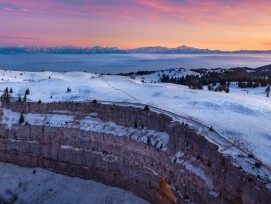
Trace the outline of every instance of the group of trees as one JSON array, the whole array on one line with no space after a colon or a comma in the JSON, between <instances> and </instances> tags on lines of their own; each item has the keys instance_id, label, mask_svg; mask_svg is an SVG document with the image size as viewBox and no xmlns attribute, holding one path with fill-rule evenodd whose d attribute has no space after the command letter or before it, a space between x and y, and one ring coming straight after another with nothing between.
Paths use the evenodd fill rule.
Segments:
<instances>
[{"instance_id":1,"label":"group of trees","mask_svg":"<svg viewBox=\"0 0 271 204\"><path fill-rule=\"evenodd\" d=\"M1 97L2 102L10 102L11 94L13 93L13 89L11 87L9 90L7 86L4 91L4 93ZM18 123L20 124L24 123L24 118L23 113L21 113L19 119ZM28 94L30 93L29 90L28 88L26 93ZM20 97L19 95L19 98L21 101Z\"/></svg>"},{"instance_id":2,"label":"group of trees","mask_svg":"<svg viewBox=\"0 0 271 204\"><path fill-rule=\"evenodd\" d=\"M220 82L218 86L216 86L216 83L209 84L208 86L208 90L211 91L220 92L225 91L227 93L231 92L230 91L229 87L230 83L231 82L223 83L225 82Z\"/></svg>"},{"instance_id":3,"label":"group of trees","mask_svg":"<svg viewBox=\"0 0 271 204\"><path fill-rule=\"evenodd\" d=\"M270 79L262 78L253 78L255 79L251 79L246 81L238 81L238 87L243 88L256 88L261 86L262 87L266 87L269 83L270 85L271 81Z\"/></svg>"},{"instance_id":4,"label":"group of trees","mask_svg":"<svg viewBox=\"0 0 271 204\"><path fill-rule=\"evenodd\" d=\"M26 102L27 98L27 95L31 94L30 93L30 92L29 88L27 88L24 95L23 99L22 100L20 95L19 94L18 101L19 102Z\"/></svg>"},{"instance_id":5,"label":"group of trees","mask_svg":"<svg viewBox=\"0 0 271 204\"><path fill-rule=\"evenodd\" d=\"M11 99L11 95L13 92L12 88L10 88L10 91L7 86L4 90L2 95L1 96L1 102L5 103L9 103Z\"/></svg>"},{"instance_id":6,"label":"group of trees","mask_svg":"<svg viewBox=\"0 0 271 204\"><path fill-rule=\"evenodd\" d=\"M170 77L169 75L163 74L160 78L160 82L165 83L173 83L175 84L186 85L193 89L203 89L203 85L201 81L199 76L190 75L186 75L186 77L182 76L183 77Z\"/></svg>"},{"instance_id":7,"label":"group of trees","mask_svg":"<svg viewBox=\"0 0 271 204\"><path fill-rule=\"evenodd\" d=\"M265 87L269 84L271 84L271 72L265 72L261 70L257 70L249 71L245 68L235 68L233 69L218 69L214 70L200 69L190 70L197 74L176 77L175 75L171 76L164 73L162 75L160 78L160 82L165 83L172 83L176 84L185 85L192 89L203 89L203 85L208 85L208 90L213 91L224 91L229 94L229 86L230 82L237 82L239 88L248 88Z\"/></svg>"}]
</instances>

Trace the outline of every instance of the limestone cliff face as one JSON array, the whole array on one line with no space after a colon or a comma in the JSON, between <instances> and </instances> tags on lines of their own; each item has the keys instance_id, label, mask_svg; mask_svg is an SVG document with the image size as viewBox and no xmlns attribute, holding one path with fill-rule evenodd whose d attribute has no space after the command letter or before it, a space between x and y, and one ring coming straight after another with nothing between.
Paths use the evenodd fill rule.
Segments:
<instances>
[{"instance_id":1,"label":"limestone cliff face","mask_svg":"<svg viewBox=\"0 0 271 204\"><path fill-rule=\"evenodd\" d=\"M0 161L9 162L28 167L41 167L72 176L76 176L88 179L93 179L113 186L117 186L133 192L138 195L154 203L267 203L271 203L271 192L266 186L270 182L269 178L262 175L251 174L235 164L232 158L225 156L218 150L218 146L208 141L205 137L198 134L187 125L175 121L169 116L161 113L150 111L145 111L141 108L121 106L111 104L77 103L53 103L47 104L25 103L9 103L1 107L18 113L49 114L59 113L65 115L72 115L76 118L73 126L55 127L47 124L41 125L32 124L28 125L22 125L14 124L10 127L2 122L0 126ZM138 129L146 128L158 132L166 132L169 136L168 146L164 150L152 143L134 140L129 137L121 137L105 132L97 132L78 128L76 125L82 116L93 114L102 121L111 121L120 126ZM263 167L258 165L258 171L262 173ZM3 108L0 114L3 118Z\"/></svg>"}]
</instances>

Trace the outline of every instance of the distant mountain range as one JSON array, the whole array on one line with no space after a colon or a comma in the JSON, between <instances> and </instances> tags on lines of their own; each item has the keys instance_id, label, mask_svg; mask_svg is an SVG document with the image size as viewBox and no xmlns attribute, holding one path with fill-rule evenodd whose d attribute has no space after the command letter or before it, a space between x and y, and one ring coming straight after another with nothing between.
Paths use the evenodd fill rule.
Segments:
<instances>
[{"instance_id":1,"label":"distant mountain range","mask_svg":"<svg viewBox=\"0 0 271 204\"><path fill-rule=\"evenodd\" d=\"M170 48L158 46L150 47L145 47L133 49L119 49L115 47L102 47L98 46L86 48L80 47L69 46L57 47L42 47L34 46L24 47L18 46L0 47L0 54L23 53L41 53L64 54L137 54L135 53L142 54L199 54L246 54L250 53L253 54L257 53L261 54L264 53L271 54L271 50L248 50L228 51L216 50L202 49L190 47L184 45L174 48Z\"/></svg>"}]
</instances>

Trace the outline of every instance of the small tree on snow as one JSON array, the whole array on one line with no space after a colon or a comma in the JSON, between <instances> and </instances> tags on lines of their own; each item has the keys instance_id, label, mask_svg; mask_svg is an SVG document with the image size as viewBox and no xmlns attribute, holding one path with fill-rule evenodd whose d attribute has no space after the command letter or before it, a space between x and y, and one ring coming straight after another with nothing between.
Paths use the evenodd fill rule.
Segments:
<instances>
[{"instance_id":1,"label":"small tree on snow","mask_svg":"<svg viewBox=\"0 0 271 204\"><path fill-rule=\"evenodd\" d=\"M71 92L71 90L68 86L67 91L67 93Z\"/></svg>"},{"instance_id":2,"label":"small tree on snow","mask_svg":"<svg viewBox=\"0 0 271 204\"><path fill-rule=\"evenodd\" d=\"M26 102L27 97L25 96L27 95L24 95L23 100L23 102Z\"/></svg>"},{"instance_id":3,"label":"small tree on snow","mask_svg":"<svg viewBox=\"0 0 271 204\"><path fill-rule=\"evenodd\" d=\"M150 145L151 144L151 140L149 136L147 139L147 144Z\"/></svg>"},{"instance_id":4,"label":"small tree on snow","mask_svg":"<svg viewBox=\"0 0 271 204\"><path fill-rule=\"evenodd\" d=\"M18 101L18 102L22 102L21 97L19 94Z\"/></svg>"},{"instance_id":5,"label":"small tree on snow","mask_svg":"<svg viewBox=\"0 0 271 204\"><path fill-rule=\"evenodd\" d=\"M19 124L20 124L24 123L24 117L22 112L19 119Z\"/></svg>"},{"instance_id":6,"label":"small tree on snow","mask_svg":"<svg viewBox=\"0 0 271 204\"><path fill-rule=\"evenodd\" d=\"M25 92L25 95L29 95L30 94L30 90L27 88Z\"/></svg>"},{"instance_id":7,"label":"small tree on snow","mask_svg":"<svg viewBox=\"0 0 271 204\"><path fill-rule=\"evenodd\" d=\"M226 93L229 93L230 91L228 86L225 90Z\"/></svg>"},{"instance_id":8,"label":"small tree on snow","mask_svg":"<svg viewBox=\"0 0 271 204\"><path fill-rule=\"evenodd\" d=\"M145 105L144 110L145 111L149 111L150 110L148 105Z\"/></svg>"},{"instance_id":9,"label":"small tree on snow","mask_svg":"<svg viewBox=\"0 0 271 204\"><path fill-rule=\"evenodd\" d=\"M266 96L269 97L270 89L270 84L269 84L266 89L265 92L266 92Z\"/></svg>"}]
</instances>

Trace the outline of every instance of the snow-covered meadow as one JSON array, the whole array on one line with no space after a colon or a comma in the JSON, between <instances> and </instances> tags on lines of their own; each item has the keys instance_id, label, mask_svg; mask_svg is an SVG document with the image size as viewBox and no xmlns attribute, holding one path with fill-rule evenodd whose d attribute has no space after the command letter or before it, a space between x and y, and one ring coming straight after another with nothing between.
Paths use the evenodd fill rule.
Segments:
<instances>
[{"instance_id":1,"label":"snow-covered meadow","mask_svg":"<svg viewBox=\"0 0 271 204\"><path fill-rule=\"evenodd\" d=\"M205 86L205 90L192 90L185 86L172 84L160 83L142 83L141 78L131 79L127 77L111 75L98 75L82 72L68 72L64 73L46 72L20 72L0 70L0 89L3 90L7 87L14 89L12 95L15 99L20 95L22 98L26 89L30 88L30 93L27 98L34 101L41 99L42 102L65 101L82 101L95 99L99 100L119 102L137 102L151 105L188 117L190 117L208 126L211 126L224 137L251 153L270 167L271 167L271 98L267 98L264 93L265 87L246 89L239 89L236 84L231 83L230 88L230 93L220 92L209 92ZM67 92L68 86L72 92ZM146 79L151 76L145 76Z\"/></svg>"}]
</instances>

